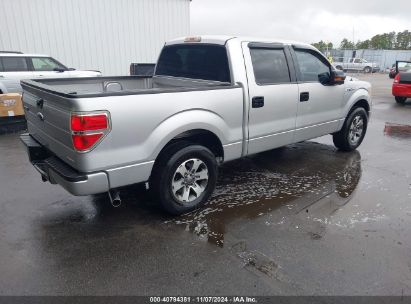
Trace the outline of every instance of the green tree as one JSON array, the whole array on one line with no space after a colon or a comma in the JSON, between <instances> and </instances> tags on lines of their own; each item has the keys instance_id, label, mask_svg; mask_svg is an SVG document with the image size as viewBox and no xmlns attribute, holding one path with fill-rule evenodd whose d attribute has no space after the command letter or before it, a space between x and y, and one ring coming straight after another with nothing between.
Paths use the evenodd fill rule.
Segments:
<instances>
[{"instance_id":1,"label":"green tree","mask_svg":"<svg viewBox=\"0 0 411 304\"><path fill-rule=\"evenodd\" d=\"M359 49L369 49L371 44L370 40L367 40L363 41L358 41L356 44L356 48Z\"/></svg>"},{"instance_id":2,"label":"green tree","mask_svg":"<svg viewBox=\"0 0 411 304\"><path fill-rule=\"evenodd\" d=\"M322 39L321 41L314 43L310 44L312 45L318 49L322 52L326 52L328 50L326 49L331 50L333 48L333 44L331 42L327 42L329 43L323 41Z\"/></svg>"},{"instance_id":3,"label":"green tree","mask_svg":"<svg viewBox=\"0 0 411 304\"><path fill-rule=\"evenodd\" d=\"M345 38L341 41L340 46L340 48L343 49L354 49L354 44L351 40L350 42L347 38Z\"/></svg>"},{"instance_id":4,"label":"green tree","mask_svg":"<svg viewBox=\"0 0 411 304\"><path fill-rule=\"evenodd\" d=\"M397 33L396 37L395 48L395 49L400 50L406 50L411 49L411 32L410 32L407 30L405 30L405 31Z\"/></svg>"}]
</instances>

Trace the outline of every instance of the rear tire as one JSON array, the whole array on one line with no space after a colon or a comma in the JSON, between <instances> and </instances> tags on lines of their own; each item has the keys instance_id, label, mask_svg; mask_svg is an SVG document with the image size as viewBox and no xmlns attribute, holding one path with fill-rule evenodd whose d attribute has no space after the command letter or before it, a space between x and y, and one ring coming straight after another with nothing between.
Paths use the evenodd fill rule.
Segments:
<instances>
[{"instance_id":1,"label":"rear tire","mask_svg":"<svg viewBox=\"0 0 411 304\"><path fill-rule=\"evenodd\" d=\"M176 215L187 213L200 207L207 201L213 192L216 186L218 169L215 155L206 147L183 142L184 143L177 143L168 148L160 157L153 170L152 176L150 179L150 190L153 198L169 213Z\"/></svg>"},{"instance_id":2,"label":"rear tire","mask_svg":"<svg viewBox=\"0 0 411 304\"><path fill-rule=\"evenodd\" d=\"M404 97L396 96L395 99L398 104L403 104L401 105L405 104L405 103L407 99L407 97Z\"/></svg>"},{"instance_id":3,"label":"rear tire","mask_svg":"<svg viewBox=\"0 0 411 304\"><path fill-rule=\"evenodd\" d=\"M357 107L352 110L345 121L342 129L338 132L333 134L333 140L334 144L339 150L344 151L352 151L356 149L362 142L366 133L368 122L368 115L365 109L361 107Z\"/></svg>"}]
</instances>

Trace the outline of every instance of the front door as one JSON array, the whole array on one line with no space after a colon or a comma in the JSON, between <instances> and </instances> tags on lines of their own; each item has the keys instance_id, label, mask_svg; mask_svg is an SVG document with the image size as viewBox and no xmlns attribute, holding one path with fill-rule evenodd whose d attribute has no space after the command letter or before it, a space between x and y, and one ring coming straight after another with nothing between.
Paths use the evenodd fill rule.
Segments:
<instances>
[{"instance_id":1,"label":"front door","mask_svg":"<svg viewBox=\"0 0 411 304\"><path fill-rule=\"evenodd\" d=\"M243 43L243 49L248 78L249 94L250 98L249 103L248 154L252 154L268 150L291 143L293 140L296 118L298 99L298 87L292 65L291 54L288 48L280 44L260 43Z\"/></svg>"},{"instance_id":2,"label":"front door","mask_svg":"<svg viewBox=\"0 0 411 304\"><path fill-rule=\"evenodd\" d=\"M309 49L294 49L297 66L297 72L300 102L298 104L298 111L296 124L295 141L297 142L336 132L342 116L342 111L344 91L344 85L334 85L322 84L322 79L330 77L331 67L327 59L316 51Z\"/></svg>"}]
</instances>

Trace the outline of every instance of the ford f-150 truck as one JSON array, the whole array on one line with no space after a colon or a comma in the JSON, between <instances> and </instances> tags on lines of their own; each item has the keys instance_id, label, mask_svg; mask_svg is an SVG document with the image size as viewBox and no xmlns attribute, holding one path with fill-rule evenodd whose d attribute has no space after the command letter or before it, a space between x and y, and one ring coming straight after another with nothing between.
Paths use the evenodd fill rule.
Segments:
<instances>
[{"instance_id":1,"label":"ford f-150 truck","mask_svg":"<svg viewBox=\"0 0 411 304\"><path fill-rule=\"evenodd\" d=\"M334 62L334 66L339 70L348 71L358 71L356 72L362 71L366 73L372 73L380 71L380 67L379 67L378 63L372 62L368 62L367 60L360 58L351 58L347 61L349 62L342 61L338 61Z\"/></svg>"},{"instance_id":2,"label":"ford f-150 truck","mask_svg":"<svg viewBox=\"0 0 411 304\"><path fill-rule=\"evenodd\" d=\"M223 163L253 154L332 133L336 147L344 151L354 150L360 145L365 135L371 106L369 83L345 77L344 72L336 70L318 50L307 44L267 39L212 36L202 36L177 39L166 43L159 57L153 77L101 77L82 79L47 79L22 81L24 106L28 123L28 133L21 137L28 149L30 160L45 181L60 185L74 195L89 195L107 192L112 202L119 200L119 187L144 182L157 201L170 213L180 214L197 208L206 202L216 186L218 166Z\"/></svg>"}]
</instances>

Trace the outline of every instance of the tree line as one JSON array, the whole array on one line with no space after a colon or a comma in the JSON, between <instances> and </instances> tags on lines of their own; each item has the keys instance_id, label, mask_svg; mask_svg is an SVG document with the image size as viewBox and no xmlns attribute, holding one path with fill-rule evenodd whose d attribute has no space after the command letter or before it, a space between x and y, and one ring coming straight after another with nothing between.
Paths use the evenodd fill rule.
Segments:
<instances>
[{"instance_id":1,"label":"tree line","mask_svg":"<svg viewBox=\"0 0 411 304\"><path fill-rule=\"evenodd\" d=\"M411 50L411 32L407 30L397 33L395 32L385 33L376 35L369 39L362 41L358 41L355 43L345 38L341 42L338 48L343 49L375 49L398 50ZM329 42L325 42L321 40L321 41L311 44L323 52L334 48L333 43Z\"/></svg>"}]
</instances>

